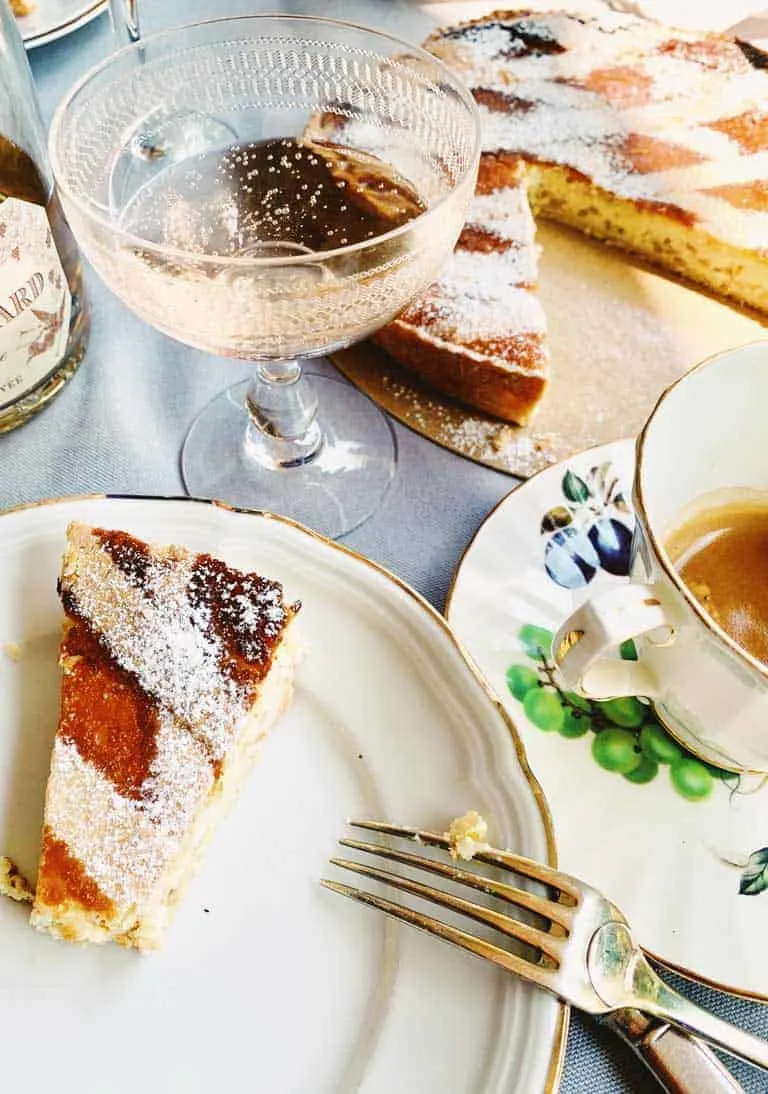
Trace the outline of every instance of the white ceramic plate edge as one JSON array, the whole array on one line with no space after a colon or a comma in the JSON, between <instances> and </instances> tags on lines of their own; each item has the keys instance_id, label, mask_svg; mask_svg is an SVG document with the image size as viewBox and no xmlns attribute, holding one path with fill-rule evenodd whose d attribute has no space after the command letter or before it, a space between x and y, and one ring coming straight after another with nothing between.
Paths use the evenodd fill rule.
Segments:
<instances>
[{"instance_id":1,"label":"white ceramic plate edge","mask_svg":"<svg viewBox=\"0 0 768 1094\"><path fill-rule=\"evenodd\" d=\"M95 0L97 1L79 7L67 20L49 28L36 33L26 30L24 24L24 16L19 22L25 47L29 50L42 46L62 38L88 24L108 8L108 0ZM44 4L46 0L37 0Z\"/></svg>"},{"instance_id":2,"label":"white ceramic plate edge","mask_svg":"<svg viewBox=\"0 0 768 1094\"><path fill-rule=\"evenodd\" d=\"M551 865L556 865L554 830L547 803L540 786L530 768L522 741L511 717L445 619L428 601L401 579L382 566L343 545L329 540L292 520L268 512L235 508L219 502L193 499L186 497L162 497L95 493L41 500L16 506L0 512L0 518L44 507L81 502L108 501L185 503L194 506L207 506L277 522L293 529L298 533L315 541L325 549L337 551L362 564L389 583L427 615L449 640L495 709L508 730L522 778L528 786L533 800L532 807L539 816L546 847L546 857ZM569 1008L559 1003L557 1017L553 1027L552 1044L545 1082L540 1094L555 1094L559 1087L564 1059L569 1021Z\"/></svg>"}]
</instances>

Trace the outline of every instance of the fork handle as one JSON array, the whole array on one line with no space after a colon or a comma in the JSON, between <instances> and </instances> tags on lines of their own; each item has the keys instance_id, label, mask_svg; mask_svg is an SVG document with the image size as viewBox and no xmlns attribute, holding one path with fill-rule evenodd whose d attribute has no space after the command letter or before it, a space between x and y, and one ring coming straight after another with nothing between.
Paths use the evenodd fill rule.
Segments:
<instances>
[{"instance_id":1,"label":"fork handle","mask_svg":"<svg viewBox=\"0 0 768 1094\"><path fill-rule=\"evenodd\" d=\"M653 1073L667 1094L744 1094L742 1087L712 1051L701 1041L663 1022L647 1018L638 1011L629 1009L614 1012L606 1023L619 1034Z\"/></svg>"},{"instance_id":2,"label":"fork handle","mask_svg":"<svg viewBox=\"0 0 768 1094\"><path fill-rule=\"evenodd\" d=\"M648 1015L673 1024L694 1035L702 1038L714 1046L745 1061L768 1071L768 1042L741 1029L696 1005L660 980L649 966L645 965L650 977L650 983L654 985L650 990L637 992L635 999L629 1001Z\"/></svg>"}]
</instances>

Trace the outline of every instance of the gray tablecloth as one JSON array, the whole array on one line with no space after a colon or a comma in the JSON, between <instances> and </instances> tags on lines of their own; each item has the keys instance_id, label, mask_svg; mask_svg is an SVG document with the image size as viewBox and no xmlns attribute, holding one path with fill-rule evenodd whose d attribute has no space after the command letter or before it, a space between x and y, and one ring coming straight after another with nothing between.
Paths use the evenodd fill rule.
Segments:
<instances>
[{"instance_id":1,"label":"gray tablecloth","mask_svg":"<svg viewBox=\"0 0 768 1094\"><path fill-rule=\"evenodd\" d=\"M184 435L195 414L224 386L248 375L248 367L195 352L152 331L109 294L92 274L89 279L93 308L93 332L89 352L80 372L51 407L23 428L0 439L0 507L42 498L92 491L171 495L183 493L178 457ZM396 482L379 513L344 542L389 568L441 607L460 554L487 513L515 484L509 478L453 455L397 426L400 455ZM143 0L145 30L217 15L289 8L351 18L419 41L433 21L427 13L405 0L327 0L320 6L310 0L296 0L290 5L244 0ZM655 1089L654 1082L615 1037L592 1022L573 1015L561 1090L566 1094L637 1094ZM102 17L70 37L35 51L31 59L45 117L49 117L66 87L111 49L108 18ZM672 979L676 985L723 1016L768 1037L768 1008L734 999ZM749 1094L768 1091L768 1077L746 1067L734 1067Z\"/></svg>"}]
</instances>

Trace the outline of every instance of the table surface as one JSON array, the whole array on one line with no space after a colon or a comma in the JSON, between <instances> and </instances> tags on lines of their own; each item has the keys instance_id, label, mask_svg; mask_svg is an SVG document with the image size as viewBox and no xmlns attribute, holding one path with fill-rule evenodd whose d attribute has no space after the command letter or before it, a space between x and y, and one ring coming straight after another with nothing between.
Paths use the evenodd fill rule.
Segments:
<instances>
[{"instance_id":1,"label":"table surface","mask_svg":"<svg viewBox=\"0 0 768 1094\"><path fill-rule=\"evenodd\" d=\"M89 351L77 376L49 408L23 428L0 439L0 507L43 498L95 491L169 495L183 494L178 457L184 434L197 412L222 388L248 375L247 364L218 359L183 346L150 329L112 296L89 270L89 285L93 308L93 329ZM510 478L457 457L401 427L395 426L400 453L396 480L382 507L367 523L344 540L350 547L386 566L441 608L463 549L488 512L515 484ZM640 1094L657 1087L632 1055L611 1033L579 1015L573 1015L561 1088L564 1094ZM109 19L102 17L75 34L33 52L31 61L46 121L68 85L111 50ZM433 24L434 17L425 6L403 0L325 0L322 13L376 26L418 42ZM238 14L290 6L247 0L142 0L144 31L221 14ZM768 1037L768 1007L740 1001L670 978L695 999L733 1021ZM735 1064L734 1069L749 1094L768 1091L768 1078L751 1069ZM313 0L292 0L291 11L316 12ZM459 4L443 8L453 18ZM476 3L464 7L476 12Z\"/></svg>"}]
</instances>

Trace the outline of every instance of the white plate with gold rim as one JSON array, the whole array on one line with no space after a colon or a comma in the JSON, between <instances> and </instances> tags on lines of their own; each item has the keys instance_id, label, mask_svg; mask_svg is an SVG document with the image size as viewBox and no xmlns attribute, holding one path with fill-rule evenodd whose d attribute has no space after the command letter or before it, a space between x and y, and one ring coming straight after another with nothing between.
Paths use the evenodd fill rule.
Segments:
<instances>
[{"instance_id":1,"label":"white plate with gold rim","mask_svg":"<svg viewBox=\"0 0 768 1094\"><path fill-rule=\"evenodd\" d=\"M83 497L16 510L0 516L0 715L0 848L34 878L39 847L43 795L57 708L57 642L61 619L55 584L66 525L72 518L214 553L232 564L277 578L303 606L298 625L308 652L298 671L295 703L270 736L241 798L215 835L199 873L190 886L161 951L147 958L115 947L76 947L31 931L25 906L0 901L3 966L0 1023L13 1052L4 1055L2 1089L50 1094L167 1090L334 1094L353 1090L371 1094L475 1094L537 1094L555 1089L564 1046L565 1011L555 1000L472 957L335 896L318 885L349 815L373 815L442 830L452 816L474 806L488 817L495 841L550 862L554 853L547 811L506 714L465 658L443 619L412 591L377 566L284 520L191 501Z\"/></svg>"},{"instance_id":2,"label":"white plate with gold rim","mask_svg":"<svg viewBox=\"0 0 768 1094\"><path fill-rule=\"evenodd\" d=\"M543 786L553 817L561 867L586 879L616 902L628 917L640 942L664 962L711 985L753 998L768 1000L768 954L760 943L768 910L768 788L764 780L733 776L705 767L674 743L654 721L652 709L635 699L585 704L560 692L548 654L548 637L594 588L626 580L634 518L629 500L634 469L634 442L626 440L588 450L536 475L505 498L489 516L469 546L455 576L446 613L456 633L503 699L521 734L533 770Z\"/></svg>"},{"instance_id":3,"label":"white plate with gold rim","mask_svg":"<svg viewBox=\"0 0 768 1094\"><path fill-rule=\"evenodd\" d=\"M59 39L79 29L107 10L108 5L107 0L33 0L29 14L18 18L18 22L24 42L28 49L44 45Z\"/></svg>"}]
</instances>

